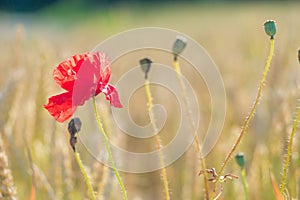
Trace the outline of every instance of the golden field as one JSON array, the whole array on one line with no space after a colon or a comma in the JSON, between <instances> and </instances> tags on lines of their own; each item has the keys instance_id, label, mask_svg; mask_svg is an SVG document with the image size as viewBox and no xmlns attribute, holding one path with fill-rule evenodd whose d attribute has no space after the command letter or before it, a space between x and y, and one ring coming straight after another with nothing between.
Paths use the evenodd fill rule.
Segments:
<instances>
[{"instance_id":1,"label":"golden field","mask_svg":"<svg viewBox=\"0 0 300 200\"><path fill-rule=\"evenodd\" d=\"M254 100L269 52L269 39L263 29L263 23L270 18L277 22L277 33L275 37L275 53L264 89L262 99L255 116L237 152L244 152L246 160L246 170L249 195L249 199L276 199L270 177L271 171L279 185L288 142L298 105L299 92L300 66L296 56L300 46L299 3L261 3L257 2L241 4L189 4L179 3L175 4L123 5L82 11L75 5L52 6L39 13L27 15L0 12L0 42L1 48L0 61L0 131L3 145L0 149L6 154L17 192L18 199L30 199L33 187L36 192L36 199L89 199L87 189L70 147L66 123L57 123L43 107L49 97L62 92L52 79L52 72L56 65L74 54L87 52L109 37L129 29L147 27L159 27L173 29L189 36L204 47L216 64L223 79L226 92L226 117L221 136L213 149L205 158L207 168L214 168L218 171L239 134L240 130ZM193 144L177 161L166 167L172 199L176 200L195 199L204 199L203 177L198 175L200 167ZM93 158L79 141L77 146L99 199L121 199L121 191L113 173L105 166ZM164 199L164 191L159 171L139 174L121 173L129 198L133 200L143 200ZM146 152L154 150L154 140L133 138L126 136L114 137L114 132L123 133L112 125L112 117L109 103L100 95L101 104L98 109L108 134L113 143L133 152ZM164 95L173 98L171 93L158 86L151 86L154 103L161 103L170 114L161 136L163 145L168 143L176 130L179 118L178 102L174 101L167 101L160 97ZM206 86L201 76L194 74L193 68L182 68L182 73L191 83L199 98L202 124L199 128L199 136L206 131L210 118L210 97ZM287 181L286 199L300 199L300 158L299 131L295 136ZM149 123L146 97L141 87L133 95L129 105L131 117L138 125L145 125ZM110 82L113 84L145 55L136 53L112 63L112 77ZM245 199L241 178L222 183L223 191L220 199ZM224 171L240 177L240 169L233 158ZM166 63L172 65L171 55ZM153 57L166 56L153 53ZM213 190L213 182L208 184ZM85 134L83 129L79 134Z\"/></svg>"}]
</instances>

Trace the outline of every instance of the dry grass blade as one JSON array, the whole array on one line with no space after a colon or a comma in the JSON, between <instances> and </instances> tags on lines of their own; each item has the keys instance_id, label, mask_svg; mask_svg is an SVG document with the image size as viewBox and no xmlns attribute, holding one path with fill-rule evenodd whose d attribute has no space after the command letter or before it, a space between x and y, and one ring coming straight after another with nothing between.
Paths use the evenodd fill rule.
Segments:
<instances>
[{"instance_id":1,"label":"dry grass blade","mask_svg":"<svg viewBox=\"0 0 300 200\"><path fill-rule=\"evenodd\" d=\"M36 190L34 185L32 185L30 197L30 200L35 200L36 198Z\"/></svg>"},{"instance_id":2,"label":"dry grass blade","mask_svg":"<svg viewBox=\"0 0 300 200\"><path fill-rule=\"evenodd\" d=\"M213 200L218 200L222 193L222 191L220 191Z\"/></svg>"},{"instance_id":3,"label":"dry grass blade","mask_svg":"<svg viewBox=\"0 0 300 200\"><path fill-rule=\"evenodd\" d=\"M36 198L36 185L37 187L36 182L36 177L33 163L32 156L30 149L28 145L28 143L25 137L24 140L24 141L26 148L28 156L28 158L30 166L32 177L32 186L31 191L30 200L35 200Z\"/></svg>"},{"instance_id":4,"label":"dry grass blade","mask_svg":"<svg viewBox=\"0 0 300 200\"><path fill-rule=\"evenodd\" d=\"M47 178L43 172L38 166L33 163L34 170L36 174L36 176L37 184L41 186L45 189L47 193L47 197L50 199L55 200L55 199L59 199L55 193L54 189L53 188L49 182Z\"/></svg>"},{"instance_id":5,"label":"dry grass blade","mask_svg":"<svg viewBox=\"0 0 300 200\"><path fill-rule=\"evenodd\" d=\"M270 177L274 193L275 193L276 200L283 200L283 198L280 192L280 190L278 186L277 182L272 172L270 170Z\"/></svg>"},{"instance_id":6,"label":"dry grass blade","mask_svg":"<svg viewBox=\"0 0 300 200\"><path fill-rule=\"evenodd\" d=\"M0 95L0 110L2 114L1 116L0 114L0 126L1 128L7 119L7 114L3 114L5 113L9 113L10 106L8 105L13 105L9 102L11 102L14 96L17 83L20 78L22 74L22 71L15 71L8 79L4 86L1 88Z\"/></svg>"}]
</instances>

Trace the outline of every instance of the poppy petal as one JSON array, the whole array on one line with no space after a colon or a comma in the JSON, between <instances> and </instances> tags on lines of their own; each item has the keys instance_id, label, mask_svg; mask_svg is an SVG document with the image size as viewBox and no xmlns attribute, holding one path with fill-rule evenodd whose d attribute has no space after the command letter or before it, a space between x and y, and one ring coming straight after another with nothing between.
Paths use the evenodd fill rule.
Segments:
<instances>
[{"instance_id":1,"label":"poppy petal","mask_svg":"<svg viewBox=\"0 0 300 200\"><path fill-rule=\"evenodd\" d=\"M81 55L77 54L75 55L63 62L58 65L53 72L53 77L56 83L64 89L68 91L71 91L73 88L74 82L77 78L77 73L81 66L84 60L87 58L88 54L88 53Z\"/></svg>"},{"instance_id":2,"label":"poppy petal","mask_svg":"<svg viewBox=\"0 0 300 200\"><path fill-rule=\"evenodd\" d=\"M105 53L99 52L95 52L92 56L90 60L91 60L91 64L95 67L95 75L98 81L98 82L102 82L106 84L107 84L110 78L111 72L111 66L109 58L107 57Z\"/></svg>"},{"instance_id":3,"label":"poppy petal","mask_svg":"<svg viewBox=\"0 0 300 200\"><path fill-rule=\"evenodd\" d=\"M97 72L98 72L99 75L99 67L97 71L97 69L97 67L92 57L89 56L82 64L80 69L77 74L77 79L74 83L72 93L73 91L73 102L75 106L83 105L85 101L92 97L91 96L95 95L95 94L97 87L99 78L96 77Z\"/></svg>"},{"instance_id":4,"label":"poppy petal","mask_svg":"<svg viewBox=\"0 0 300 200\"><path fill-rule=\"evenodd\" d=\"M96 55L100 56L99 57L100 63L100 81L106 84L107 84L110 78L111 72L111 64L109 58L103 53L98 52L100 53Z\"/></svg>"},{"instance_id":5,"label":"poppy petal","mask_svg":"<svg viewBox=\"0 0 300 200\"><path fill-rule=\"evenodd\" d=\"M121 104L117 90L115 87L109 84L108 83L102 91L105 95L107 100L111 101L110 102L110 105L115 107L118 108L122 108L122 104Z\"/></svg>"},{"instance_id":6,"label":"poppy petal","mask_svg":"<svg viewBox=\"0 0 300 200\"><path fill-rule=\"evenodd\" d=\"M109 65L110 66L106 66L101 73L101 78L102 80L101 81L106 84L107 84L110 78L111 72L111 66Z\"/></svg>"},{"instance_id":7,"label":"poppy petal","mask_svg":"<svg viewBox=\"0 0 300 200\"><path fill-rule=\"evenodd\" d=\"M71 92L67 92L54 96L50 97L48 101L48 104L44 105L44 108L46 108L50 114L51 115L55 118L55 120L59 122L63 122L71 117L74 113L77 107L78 106L74 106L72 102L72 94Z\"/></svg>"}]
</instances>

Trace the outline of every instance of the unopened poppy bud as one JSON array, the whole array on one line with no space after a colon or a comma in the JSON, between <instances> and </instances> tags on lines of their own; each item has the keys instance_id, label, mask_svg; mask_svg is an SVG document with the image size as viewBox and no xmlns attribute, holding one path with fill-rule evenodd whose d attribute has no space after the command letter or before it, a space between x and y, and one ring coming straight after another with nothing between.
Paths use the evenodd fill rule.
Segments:
<instances>
[{"instance_id":1,"label":"unopened poppy bud","mask_svg":"<svg viewBox=\"0 0 300 200\"><path fill-rule=\"evenodd\" d=\"M174 43L173 46L172 50L175 57L176 59L177 57L185 48L187 43L187 39L181 36L177 36L177 38Z\"/></svg>"},{"instance_id":2,"label":"unopened poppy bud","mask_svg":"<svg viewBox=\"0 0 300 200\"><path fill-rule=\"evenodd\" d=\"M298 51L298 60L300 64L300 48Z\"/></svg>"},{"instance_id":3,"label":"unopened poppy bud","mask_svg":"<svg viewBox=\"0 0 300 200\"><path fill-rule=\"evenodd\" d=\"M142 70L145 74L145 79L148 79L148 73L150 70L151 65L152 61L150 59L146 58L145 58L141 60L140 61L140 65Z\"/></svg>"},{"instance_id":4,"label":"unopened poppy bud","mask_svg":"<svg viewBox=\"0 0 300 200\"><path fill-rule=\"evenodd\" d=\"M70 144L74 152L76 151L76 149L77 137L70 137Z\"/></svg>"},{"instance_id":5,"label":"unopened poppy bud","mask_svg":"<svg viewBox=\"0 0 300 200\"><path fill-rule=\"evenodd\" d=\"M235 157L235 159L238 165L242 168L244 168L245 164L245 158L243 153L238 153Z\"/></svg>"},{"instance_id":6,"label":"unopened poppy bud","mask_svg":"<svg viewBox=\"0 0 300 200\"><path fill-rule=\"evenodd\" d=\"M68 126L68 130L71 136L71 137L75 136L76 133L80 131L82 123L80 119L78 118L74 118L69 122Z\"/></svg>"},{"instance_id":7,"label":"unopened poppy bud","mask_svg":"<svg viewBox=\"0 0 300 200\"><path fill-rule=\"evenodd\" d=\"M266 34L270 36L271 38L272 39L273 39L275 34L276 34L276 26L275 21L271 20L269 20L264 23L264 27Z\"/></svg>"}]
</instances>

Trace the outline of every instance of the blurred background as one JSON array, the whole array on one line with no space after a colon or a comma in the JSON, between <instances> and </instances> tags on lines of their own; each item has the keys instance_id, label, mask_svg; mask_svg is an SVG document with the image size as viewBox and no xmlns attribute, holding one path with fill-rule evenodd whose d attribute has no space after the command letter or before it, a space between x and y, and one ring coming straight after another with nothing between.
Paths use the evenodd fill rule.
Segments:
<instances>
[{"instance_id":1,"label":"blurred background","mask_svg":"<svg viewBox=\"0 0 300 200\"><path fill-rule=\"evenodd\" d=\"M296 1L167 1L103 1L89 0L63 1L5 0L0 2L0 130L3 146L2 150L6 153L19 199L30 199L34 187L36 192L36 199L88 199L88 193L68 142L67 123L57 123L43 107L49 97L62 92L52 79L52 70L62 61L74 54L88 52L101 42L113 35L132 28L149 27L159 27L173 29L190 36L205 48L220 70L225 85L227 109L226 118L222 134L213 150L206 158L206 167L219 170L224 159L234 143L255 96L269 52L269 39L263 29L263 23L270 18L276 21L278 31L275 37L275 54L265 88L263 98L247 133L238 149L245 154L247 179L249 187L249 199L275 199L269 172L272 171L278 183L281 178L282 164L286 153L287 143L299 98L299 64L297 58L297 52L300 45L300 12L300 3ZM192 145L181 158L166 168L171 190L171 199L177 200L188 199L204 199L204 190L202 179L198 174L200 168L195 149ZM78 148L84 163L91 177L98 199L121 199L120 189L111 170L92 158L80 142ZM142 174L121 173L130 199L143 200L164 199L164 194L160 171ZM144 140L126 136L116 137L114 132L120 132L111 121L111 111L108 103L102 95L98 103L104 125L112 142L130 151L145 152L154 149L154 139ZM163 144L168 144L177 126L179 114L177 102L167 100L173 96L159 86L152 86L154 102L165 105L168 114L168 120L161 135ZM182 68L183 73L197 93L200 102L208 107L201 107L201 116L202 124L198 131L201 139L210 122L210 97L203 79L188 66ZM287 199L300 199L300 184L299 135L297 132L293 152L287 184ZM137 124L144 125L149 123L146 98L142 87L132 97L130 104L130 115ZM141 58L140 54L122 58L112 64L113 72L111 80L113 84ZM245 199L241 179L224 182L221 199ZM232 159L225 171L240 176L240 168ZM159 98L160 94L168 95L168 99ZM172 59L170 55L168 63L172 67ZM153 54L154 59L158 59L160 55ZM211 190L214 183L210 183Z\"/></svg>"}]
</instances>

